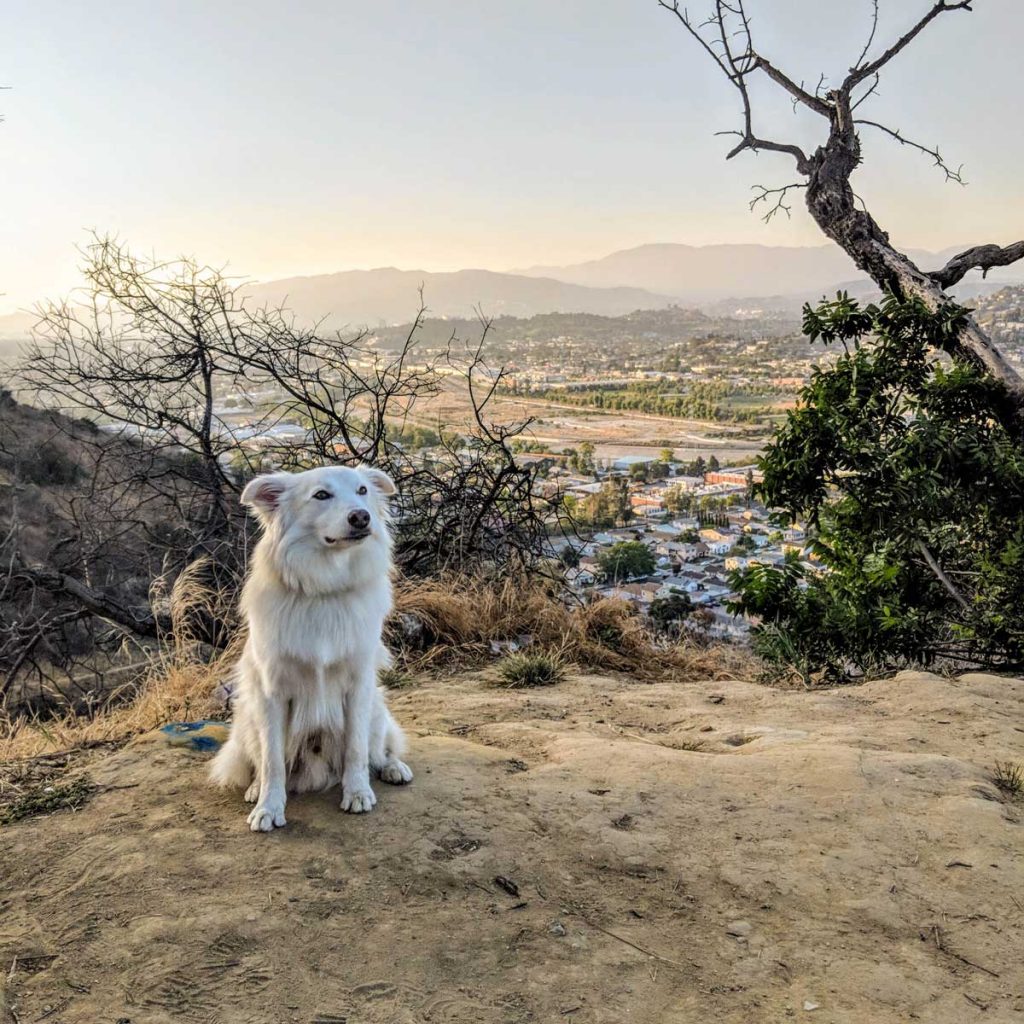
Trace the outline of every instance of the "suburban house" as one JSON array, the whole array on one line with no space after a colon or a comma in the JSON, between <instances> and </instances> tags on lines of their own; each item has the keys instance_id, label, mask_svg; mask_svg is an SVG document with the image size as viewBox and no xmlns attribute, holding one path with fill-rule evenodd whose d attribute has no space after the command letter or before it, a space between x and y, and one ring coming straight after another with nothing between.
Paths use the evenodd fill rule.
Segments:
<instances>
[{"instance_id":1,"label":"suburban house","mask_svg":"<svg viewBox=\"0 0 1024 1024\"><path fill-rule=\"evenodd\" d=\"M580 567L567 569L565 573L565 579L572 587L590 586L596 581L596 573L587 568Z\"/></svg>"}]
</instances>

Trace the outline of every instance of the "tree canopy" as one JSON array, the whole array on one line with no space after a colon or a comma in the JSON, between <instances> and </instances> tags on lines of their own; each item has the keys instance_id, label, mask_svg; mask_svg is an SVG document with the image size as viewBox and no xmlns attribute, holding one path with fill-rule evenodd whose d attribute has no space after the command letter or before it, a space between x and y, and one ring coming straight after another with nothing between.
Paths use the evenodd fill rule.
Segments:
<instances>
[{"instance_id":1,"label":"tree canopy","mask_svg":"<svg viewBox=\"0 0 1024 1024\"><path fill-rule=\"evenodd\" d=\"M761 460L763 499L789 519L805 519L814 535L813 549L824 571L810 571L795 559L778 568L756 565L732 575L738 594L734 609L761 617L754 640L762 654L794 664L805 676L822 669L840 674L853 665L864 670L940 660L997 667L1020 666L1024 655L1024 451L992 411L1006 395L998 383L964 358L956 342L966 310L950 302L931 312L922 300L887 298L880 304L863 307L844 294L805 312L804 329L810 340L844 347L833 367L816 367L795 408Z\"/></svg>"},{"instance_id":2,"label":"tree canopy","mask_svg":"<svg viewBox=\"0 0 1024 1024\"><path fill-rule=\"evenodd\" d=\"M599 567L608 578L619 582L635 577L648 575L654 571L656 564L654 556L646 545L638 541L626 541L614 545L607 551L600 554L598 558Z\"/></svg>"}]
</instances>

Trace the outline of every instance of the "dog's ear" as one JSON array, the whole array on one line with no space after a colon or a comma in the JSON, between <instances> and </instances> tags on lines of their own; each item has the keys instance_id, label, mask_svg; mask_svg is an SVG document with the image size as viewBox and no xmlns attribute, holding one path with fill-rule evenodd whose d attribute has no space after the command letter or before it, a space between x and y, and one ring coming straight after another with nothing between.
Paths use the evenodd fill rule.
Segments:
<instances>
[{"instance_id":1,"label":"dog's ear","mask_svg":"<svg viewBox=\"0 0 1024 1024\"><path fill-rule=\"evenodd\" d=\"M383 471L374 467L366 466L361 466L359 470L372 486L383 495L388 496L395 494L397 489L393 481L389 475Z\"/></svg>"},{"instance_id":2,"label":"dog's ear","mask_svg":"<svg viewBox=\"0 0 1024 1024\"><path fill-rule=\"evenodd\" d=\"M240 500L242 504L250 508L262 519L269 521L278 507L282 497L290 485L291 477L286 473L275 473L257 476L247 484L242 493Z\"/></svg>"}]
</instances>

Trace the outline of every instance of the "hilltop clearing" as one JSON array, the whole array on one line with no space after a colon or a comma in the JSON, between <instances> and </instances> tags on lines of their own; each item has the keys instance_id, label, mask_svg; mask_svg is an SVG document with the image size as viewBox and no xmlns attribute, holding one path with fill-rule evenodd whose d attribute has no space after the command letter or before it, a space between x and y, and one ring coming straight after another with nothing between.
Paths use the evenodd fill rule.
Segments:
<instances>
[{"instance_id":1,"label":"hilltop clearing","mask_svg":"<svg viewBox=\"0 0 1024 1024\"><path fill-rule=\"evenodd\" d=\"M404 789L378 785L379 805L366 817L340 814L335 792L290 801L288 828L266 837L247 832L242 798L206 789L204 756L141 739L120 750L84 752L64 773L63 783L84 773L100 788L85 806L0 827L0 944L9 1020L114 1024L320 1022L374 1024L764 1022L1011 1021L1024 1014L1024 904L1023 805L992 782L993 764L1023 758L1024 682L977 674L950 680L919 673L842 690L782 692L743 682L669 683L579 675L546 690L502 691L488 673L471 673L398 692L392 705L409 732L416 781Z\"/></svg>"}]
</instances>

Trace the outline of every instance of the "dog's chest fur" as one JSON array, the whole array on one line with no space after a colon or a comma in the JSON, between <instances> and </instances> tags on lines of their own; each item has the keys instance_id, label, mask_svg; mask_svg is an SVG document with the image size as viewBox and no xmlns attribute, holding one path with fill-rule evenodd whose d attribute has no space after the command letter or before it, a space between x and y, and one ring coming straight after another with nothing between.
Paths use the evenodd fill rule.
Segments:
<instances>
[{"instance_id":1,"label":"dog's chest fur","mask_svg":"<svg viewBox=\"0 0 1024 1024\"><path fill-rule=\"evenodd\" d=\"M312 670L332 675L343 669L344 663L373 656L379 646L382 626L391 604L390 589L386 583L352 592L308 597L288 591L260 595L250 606L250 636L264 654L305 664Z\"/></svg>"}]
</instances>

